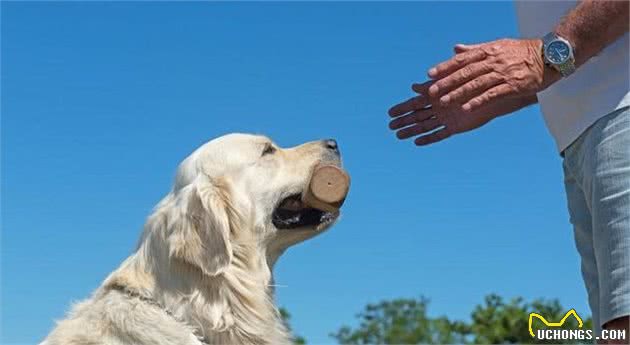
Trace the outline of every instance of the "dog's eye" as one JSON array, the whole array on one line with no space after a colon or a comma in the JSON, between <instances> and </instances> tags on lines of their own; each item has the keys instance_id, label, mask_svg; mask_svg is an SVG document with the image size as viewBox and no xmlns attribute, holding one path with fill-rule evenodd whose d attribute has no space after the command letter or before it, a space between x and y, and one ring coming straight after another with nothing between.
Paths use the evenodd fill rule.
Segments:
<instances>
[{"instance_id":1,"label":"dog's eye","mask_svg":"<svg viewBox=\"0 0 630 345\"><path fill-rule=\"evenodd\" d=\"M268 143L269 144L266 144L263 150L262 155L263 156L270 154L273 154L276 150L276 149L272 144Z\"/></svg>"}]
</instances>

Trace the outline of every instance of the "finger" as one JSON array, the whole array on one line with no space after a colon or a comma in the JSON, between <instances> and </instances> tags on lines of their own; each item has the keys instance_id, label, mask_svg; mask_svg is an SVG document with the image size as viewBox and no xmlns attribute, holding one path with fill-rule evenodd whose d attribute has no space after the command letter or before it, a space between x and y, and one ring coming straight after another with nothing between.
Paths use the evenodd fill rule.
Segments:
<instances>
[{"instance_id":1,"label":"finger","mask_svg":"<svg viewBox=\"0 0 630 345\"><path fill-rule=\"evenodd\" d=\"M465 44L456 44L454 47L454 52L457 54L461 53L474 49L478 48L487 43L489 42L483 42L485 43L473 44L469 44L471 45Z\"/></svg>"},{"instance_id":2,"label":"finger","mask_svg":"<svg viewBox=\"0 0 630 345\"><path fill-rule=\"evenodd\" d=\"M479 108L493 101L503 97L507 97L514 93L512 89L507 83L502 83L487 90L481 95L475 97L461 106L463 110L469 112Z\"/></svg>"},{"instance_id":3,"label":"finger","mask_svg":"<svg viewBox=\"0 0 630 345\"><path fill-rule=\"evenodd\" d=\"M453 49L457 54L465 52L474 49L481 48L481 47L486 45L486 44L495 42L497 41L486 41L488 42L484 42L472 44L457 43L453 48Z\"/></svg>"},{"instance_id":4,"label":"finger","mask_svg":"<svg viewBox=\"0 0 630 345\"><path fill-rule=\"evenodd\" d=\"M435 118L430 118L424 121L420 122L413 126L407 127L398 131L396 134L399 139L406 139L413 136L419 135L423 133L429 132L441 126L442 125L438 119L434 117Z\"/></svg>"},{"instance_id":5,"label":"finger","mask_svg":"<svg viewBox=\"0 0 630 345\"><path fill-rule=\"evenodd\" d=\"M467 82L492 71L492 67L488 64L484 62L477 62L468 65L462 68L441 80L436 81L435 84L430 87L429 92L432 98L441 95L445 95L439 101L444 105L449 104L449 98L446 94Z\"/></svg>"},{"instance_id":6,"label":"finger","mask_svg":"<svg viewBox=\"0 0 630 345\"><path fill-rule=\"evenodd\" d=\"M472 98L481 94L487 90L501 83L502 79L498 73L488 73L473 79L462 85L441 98L441 102L445 105L449 103L458 103L462 104L467 102L472 99Z\"/></svg>"},{"instance_id":7,"label":"finger","mask_svg":"<svg viewBox=\"0 0 630 345\"><path fill-rule=\"evenodd\" d=\"M428 88L436 82L434 80L430 80L423 83L416 83L412 84L412 90L417 93L420 94L424 95L428 95Z\"/></svg>"},{"instance_id":8,"label":"finger","mask_svg":"<svg viewBox=\"0 0 630 345\"><path fill-rule=\"evenodd\" d=\"M406 101L396 105L389 109L388 114L392 117L396 117L407 113L412 111L421 109L425 107L429 104L428 98L423 96L418 96L410 98Z\"/></svg>"},{"instance_id":9,"label":"finger","mask_svg":"<svg viewBox=\"0 0 630 345\"><path fill-rule=\"evenodd\" d=\"M427 108L418 110L397 118L391 121L388 127L393 130L402 128L425 120L436 115L435 109L431 108Z\"/></svg>"},{"instance_id":10,"label":"finger","mask_svg":"<svg viewBox=\"0 0 630 345\"><path fill-rule=\"evenodd\" d=\"M414 140L414 143L418 146L422 146L427 145L438 142L447 138L451 136L451 133L446 126L443 129L435 131L429 134L419 137Z\"/></svg>"},{"instance_id":11,"label":"finger","mask_svg":"<svg viewBox=\"0 0 630 345\"><path fill-rule=\"evenodd\" d=\"M429 70L428 74L430 78L435 79L440 79L450 74L471 63L476 62L482 60L486 57L486 53L480 49L475 49L456 55L450 59L439 64Z\"/></svg>"}]
</instances>

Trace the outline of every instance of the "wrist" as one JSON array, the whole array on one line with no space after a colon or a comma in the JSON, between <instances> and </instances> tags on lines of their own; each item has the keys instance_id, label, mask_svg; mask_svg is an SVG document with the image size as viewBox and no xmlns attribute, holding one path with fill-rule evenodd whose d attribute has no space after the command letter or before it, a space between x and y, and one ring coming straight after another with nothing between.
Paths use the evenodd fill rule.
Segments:
<instances>
[{"instance_id":1,"label":"wrist","mask_svg":"<svg viewBox=\"0 0 630 345\"><path fill-rule=\"evenodd\" d=\"M540 68L537 68L539 75L540 79L539 84L540 84L539 88L536 92L542 91L557 81L562 78L561 74L555 69L547 64L544 51L544 44L543 39L539 38L535 39L531 39L530 44L532 48L532 53L535 57L536 65ZM523 100L524 99L530 96L523 96ZM536 97L535 93L532 97Z\"/></svg>"},{"instance_id":2,"label":"wrist","mask_svg":"<svg viewBox=\"0 0 630 345\"><path fill-rule=\"evenodd\" d=\"M561 79L562 79L562 76L560 72L554 68L546 64L544 66L543 75L543 79L542 86L540 91L542 91Z\"/></svg>"},{"instance_id":3,"label":"wrist","mask_svg":"<svg viewBox=\"0 0 630 345\"><path fill-rule=\"evenodd\" d=\"M555 32L550 32L542 38L541 54L545 65L543 80L544 80L542 89L546 88L560 79L570 76L575 70L575 61L573 44L563 36L559 35Z\"/></svg>"},{"instance_id":4,"label":"wrist","mask_svg":"<svg viewBox=\"0 0 630 345\"><path fill-rule=\"evenodd\" d=\"M577 56L576 53L578 50L578 41L574 34L569 30L568 30L561 26L559 26L554 30L552 32L559 37L561 37L570 43L571 47L572 47L574 56Z\"/></svg>"},{"instance_id":5,"label":"wrist","mask_svg":"<svg viewBox=\"0 0 630 345\"><path fill-rule=\"evenodd\" d=\"M523 108L524 107L538 103L538 98L536 94L532 94L534 95L528 95L523 97L521 101L523 102L521 104Z\"/></svg>"}]
</instances>

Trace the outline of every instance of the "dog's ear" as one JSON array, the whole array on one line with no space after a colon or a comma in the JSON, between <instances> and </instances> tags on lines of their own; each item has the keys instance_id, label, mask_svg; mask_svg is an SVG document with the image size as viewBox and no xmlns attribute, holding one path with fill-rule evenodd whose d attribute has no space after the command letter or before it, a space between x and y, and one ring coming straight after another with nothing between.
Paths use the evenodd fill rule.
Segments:
<instances>
[{"instance_id":1,"label":"dog's ear","mask_svg":"<svg viewBox=\"0 0 630 345\"><path fill-rule=\"evenodd\" d=\"M218 275L230 264L232 257L232 248L230 242L230 221L227 208L230 208L228 192L225 187L212 184L206 176L199 176L192 183L174 192L175 203L171 215L167 220L168 234L167 240L170 256L182 260L199 268L206 275Z\"/></svg>"}]
</instances>

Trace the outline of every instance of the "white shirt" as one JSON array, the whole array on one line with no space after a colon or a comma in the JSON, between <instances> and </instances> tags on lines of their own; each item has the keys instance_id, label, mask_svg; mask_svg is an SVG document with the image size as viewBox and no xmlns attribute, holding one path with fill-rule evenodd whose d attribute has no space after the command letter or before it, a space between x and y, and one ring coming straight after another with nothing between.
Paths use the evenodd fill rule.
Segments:
<instances>
[{"instance_id":1,"label":"white shirt","mask_svg":"<svg viewBox=\"0 0 630 345\"><path fill-rule=\"evenodd\" d=\"M630 105L629 68L629 37L627 33L580 67L570 76L557 82L538 94L539 103L547 126L554 138L559 151L563 151L589 127L600 118L617 109ZM556 27L562 17L577 5L578 1L516 1L515 5L521 34L524 38L541 38Z\"/></svg>"}]
</instances>

